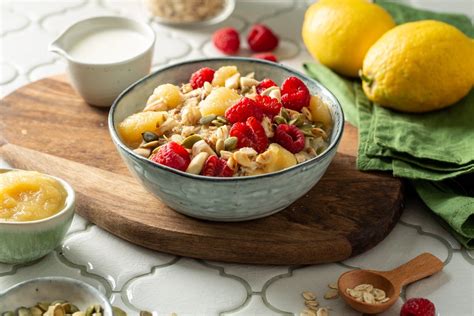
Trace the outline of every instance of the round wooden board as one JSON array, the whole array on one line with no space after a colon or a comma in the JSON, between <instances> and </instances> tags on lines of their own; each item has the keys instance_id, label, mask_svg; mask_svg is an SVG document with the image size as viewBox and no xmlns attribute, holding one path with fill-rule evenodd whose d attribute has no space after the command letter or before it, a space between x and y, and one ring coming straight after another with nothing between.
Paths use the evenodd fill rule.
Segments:
<instances>
[{"instance_id":1,"label":"round wooden board","mask_svg":"<svg viewBox=\"0 0 474 316\"><path fill-rule=\"evenodd\" d=\"M219 223L198 220L184 216L173 211L144 191L141 187L129 174L110 140L107 125L108 110L91 107L83 102L68 84L64 76L56 76L35 82L21 88L1 100L0 109L0 141L0 155L15 167L36 170L62 177L74 186L78 194L78 203L76 212L101 227L120 237L145 247L174 254L212 260L246 263L269 264L310 264L340 261L368 250L385 238L395 225L401 213L403 202L403 187L401 181L386 174L361 172L356 170L357 130L347 124L337 155L322 179L308 194L280 213L266 218L241 223Z\"/></svg>"}]
</instances>

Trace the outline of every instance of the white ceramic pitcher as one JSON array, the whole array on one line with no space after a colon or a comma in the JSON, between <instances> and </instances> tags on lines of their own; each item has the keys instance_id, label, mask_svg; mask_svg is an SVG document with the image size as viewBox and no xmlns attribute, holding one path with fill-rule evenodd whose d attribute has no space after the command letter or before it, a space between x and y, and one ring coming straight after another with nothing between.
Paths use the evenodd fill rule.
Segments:
<instances>
[{"instance_id":1,"label":"white ceramic pitcher","mask_svg":"<svg viewBox=\"0 0 474 316\"><path fill-rule=\"evenodd\" d=\"M63 56L67 61L67 68L70 81L75 89L87 103L97 106L106 107L110 106L118 95L131 84L149 73L151 66L155 38L155 34L150 25L126 18L114 16L102 16L85 19L70 26L54 41L49 45L49 50ZM140 45L128 44L126 36L122 40L120 31L123 35L130 35L132 31L144 41ZM82 54L78 59L77 52L77 46L80 41L85 45L92 44L85 47L79 47ZM113 50L119 46L124 51ZM90 40L92 36L96 36L94 41ZM103 37L97 38L99 33Z\"/></svg>"}]
</instances>

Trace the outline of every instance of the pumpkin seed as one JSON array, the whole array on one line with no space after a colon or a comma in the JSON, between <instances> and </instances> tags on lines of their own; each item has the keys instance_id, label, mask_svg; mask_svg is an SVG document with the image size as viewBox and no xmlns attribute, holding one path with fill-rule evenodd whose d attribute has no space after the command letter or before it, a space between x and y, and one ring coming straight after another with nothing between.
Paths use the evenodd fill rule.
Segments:
<instances>
[{"instance_id":1,"label":"pumpkin seed","mask_svg":"<svg viewBox=\"0 0 474 316\"><path fill-rule=\"evenodd\" d=\"M147 131L147 132L142 133L142 137L143 139L146 143L154 141L159 139L159 136L153 132L151 132Z\"/></svg>"},{"instance_id":2,"label":"pumpkin seed","mask_svg":"<svg viewBox=\"0 0 474 316\"><path fill-rule=\"evenodd\" d=\"M141 311L139 315L142 316L153 316L152 313L151 313L147 311Z\"/></svg>"},{"instance_id":3,"label":"pumpkin seed","mask_svg":"<svg viewBox=\"0 0 474 316\"><path fill-rule=\"evenodd\" d=\"M220 121L216 119L212 121L211 120L211 124L215 126L219 127L224 125L225 124Z\"/></svg>"},{"instance_id":4,"label":"pumpkin seed","mask_svg":"<svg viewBox=\"0 0 474 316\"><path fill-rule=\"evenodd\" d=\"M152 149L157 147L161 144L159 140L156 140L140 145L140 148L148 148Z\"/></svg>"},{"instance_id":5,"label":"pumpkin seed","mask_svg":"<svg viewBox=\"0 0 474 316\"><path fill-rule=\"evenodd\" d=\"M92 305L88 307L85 312L85 316L92 316L92 315L94 311L94 305Z\"/></svg>"},{"instance_id":6,"label":"pumpkin seed","mask_svg":"<svg viewBox=\"0 0 474 316\"><path fill-rule=\"evenodd\" d=\"M223 123L223 124L227 124L228 123L227 119L223 116L217 116L216 120L217 120Z\"/></svg>"},{"instance_id":7,"label":"pumpkin seed","mask_svg":"<svg viewBox=\"0 0 474 316\"><path fill-rule=\"evenodd\" d=\"M125 312L121 309L115 306L112 307L114 316L127 316L127 313Z\"/></svg>"},{"instance_id":8,"label":"pumpkin seed","mask_svg":"<svg viewBox=\"0 0 474 316\"><path fill-rule=\"evenodd\" d=\"M30 308L30 312L32 316L42 316L43 314L43 312L39 307L35 306Z\"/></svg>"},{"instance_id":9,"label":"pumpkin seed","mask_svg":"<svg viewBox=\"0 0 474 316\"><path fill-rule=\"evenodd\" d=\"M287 121L290 119L290 116L287 110L285 109L287 108L282 107L279 114L281 116Z\"/></svg>"},{"instance_id":10,"label":"pumpkin seed","mask_svg":"<svg viewBox=\"0 0 474 316\"><path fill-rule=\"evenodd\" d=\"M17 315L20 316L32 316L32 314L30 310L28 308L24 307L21 307L17 309Z\"/></svg>"},{"instance_id":11,"label":"pumpkin seed","mask_svg":"<svg viewBox=\"0 0 474 316\"><path fill-rule=\"evenodd\" d=\"M330 289L325 293L324 298L327 299L334 299L338 297L338 291L334 289Z\"/></svg>"},{"instance_id":12,"label":"pumpkin seed","mask_svg":"<svg viewBox=\"0 0 474 316\"><path fill-rule=\"evenodd\" d=\"M86 316L85 312L79 311L74 313L73 312L72 316Z\"/></svg>"},{"instance_id":13,"label":"pumpkin seed","mask_svg":"<svg viewBox=\"0 0 474 316\"><path fill-rule=\"evenodd\" d=\"M303 114L299 114L294 118L289 121L290 126L291 125L294 125L298 127L303 125L304 124L305 116Z\"/></svg>"},{"instance_id":14,"label":"pumpkin seed","mask_svg":"<svg viewBox=\"0 0 474 316\"><path fill-rule=\"evenodd\" d=\"M286 124L287 122L287 120L282 116L278 116L280 115L274 117L274 122L278 124L278 125L281 124Z\"/></svg>"},{"instance_id":15,"label":"pumpkin seed","mask_svg":"<svg viewBox=\"0 0 474 316\"><path fill-rule=\"evenodd\" d=\"M211 123L211 122L217 118L217 116L213 114L209 115L208 115L200 118L199 123L202 125L207 125Z\"/></svg>"},{"instance_id":16,"label":"pumpkin seed","mask_svg":"<svg viewBox=\"0 0 474 316\"><path fill-rule=\"evenodd\" d=\"M182 141L181 145L185 147L186 148L191 149L195 143L203 139L202 138L202 137L196 134L194 134L187 137Z\"/></svg>"},{"instance_id":17,"label":"pumpkin seed","mask_svg":"<svg viewBox=\"0 0 474 316\"><path fill-rule=\"evenodd\" d=\"M43 312L46 312L51 304L48 302L38 302L36 306L40 308Z\"/></svg>"},{"instance_id":18,"label":"pumpkin seed","mask_svg":"<svg viewBox=\"0 0 474 316\"><path fill-rule=\"evenodd\" d=\"M228 138L224 141L224 147L226 151L230 151L235 149L237 145L238 139L238 138L233 136Z\"/></svg>"}]
</instances>

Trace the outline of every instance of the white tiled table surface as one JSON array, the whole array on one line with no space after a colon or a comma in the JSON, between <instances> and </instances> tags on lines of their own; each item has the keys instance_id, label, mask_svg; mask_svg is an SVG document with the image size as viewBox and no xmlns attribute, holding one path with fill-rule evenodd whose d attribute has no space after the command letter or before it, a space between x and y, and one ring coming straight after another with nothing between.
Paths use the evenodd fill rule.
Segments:
<instances>
[{"instance_id":1,"label":"white tiled table surface","mask_svg":"<svg viewBox=\"0 0 474 316\"><path fill-rule=\"evenodd\" d=\"M414 198L410 198L400 221L389 236L372 250L341 263L311 266L257 266L204 261L177 257L148 250L131 244L115 237L76 215L71 228L61 247L46 257L34 263L14 266L0 263L0 291L21 281L40 276L67 276L83 280L97 287L109 296L113 304L121 307L132 316L140 310L151 310L156 315L168 315L175 311L178 315L296 315L304 308L300 293L304 290L311 290L317 293L323 306L330 306L332 315L360 315L345 306L340 299L327 301L322 298L328 283L335 281L341 272L354 268L390 269L423 252L432 252L447 264L441 273L406 288L397 304L383 315L397 315L404 300L411 297L425 297L435 302L439 315L456 316L474 316L474 252L462 248L459 243L442 228L426 208ZM47 51L47 45L65 27L77 20L94 15L123 15L142 20L148 20L140 1L112 0L80 0L46 1L1 0L0 53L0 92L2 97L20 86L49 75L64 72L65 64L61 59ZM218 55L209 40L213 30L225 24L245 32L253 22L268 23L282 38L282 45L277 52L282 62L301 70L301 62L311 60L300 40L299 32L304 11L309 1L281 1L239 1L232 17L221 25L199 29L184 30L151 23L157 34L154 67L191 58ZM405 0L410 4L439 11L459 12L473 16L473 0L446 1L436 0Z\"/></svg>"}]
</instances>

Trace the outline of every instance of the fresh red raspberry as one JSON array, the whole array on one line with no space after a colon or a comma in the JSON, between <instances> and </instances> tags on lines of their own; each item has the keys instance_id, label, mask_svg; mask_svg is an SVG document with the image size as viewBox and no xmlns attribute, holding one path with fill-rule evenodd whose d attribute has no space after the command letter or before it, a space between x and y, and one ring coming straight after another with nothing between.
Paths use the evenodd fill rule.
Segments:
<instances>
[{"instance_id":1,"label":"fresh red raspberry","mask_svg":"<svg viewBox=\"0 0 474 316\"><path fill-rule=\"evenodd\" d=\"M214 77L215 70L212 69L207 67L203 67L192 74L190 78L190 83L193 89L201 88L204 84L206 82L212 82L212 81Z\"/></svg>"},{"instance_id":2,"label":"fresh red raspberry","mask_svg":"<svg viewBox=\"0 0 474 316\"><path fill-rule=\"evenodd\" d=\"M293 153L297 153L304 149L305 145L305 139L304 135L296 126L292 125L284 124L279 124L276 129L274 137L275 141L289 151Z\"/></svg>"},{"instance_id":3,"label":"fresh red raspberry","mask_svg":"<svg viewBox=\"0 0 474 316\"><path fill-rule=\"evenodd\" d=\"M256 54L253 54L252 57L254 58L266 60L274 62L278 62L277 58L274 54L270 53L260 53Z\"/></svg>"},{"instance_id":4,"label":"fresh red raspberry","mask_svg":"<svg viewBox=\"0 0 474 316\"><path fill-rule=\"evenodd\" d=\"M201 172L201 175L207 176L220 177L232 177L234 173L232 169L228 166L226 160L225 160L214 155L208 157Z\"/></svg>"},{"instance_id":5,"label":"fresh red raspberry","mask_svg":"<svg viewBox=\"0 0 474 316\"><path fill-rule=\"evenodd\" d=\"M284 107L297 111L299 111L304 107L308 106L310 101L310 93L308 89L304 83L300 79L296 77L288 77L283 83L281 87L281 101Z\"/></svg>"},{"instance_id":6,"label":"fresh red raspberry","mask_svg":"<svg viewBox=\"0 0 474 316\"><path fill-rule=\"evenodd\" d=\"M262 24L254 24L250 30L247 37L247 41L252 51L259 52L265 52L274 50L278 46L279 42L279 38L275 35L271 29L266 26Z\"/></svg>"},{"instance_id":7,"label":"fresh red raspberry","mask_svg":"<svg viewBox=\"0 0 474 316\"><path fill-rule=\"evenodd\" d=\"M184 147L179 144L175 142L170 142L160 147L158 151L151 157L151 160L157 163L176 169L183 171L187 171L186 170L190 162L190 157L188 151Z\"/></svg>"},{"instance_id":8,"label":"fresh red raspberry","mask_svg":"<svg viewBox=\"0 0 474 316\"><path fill-rule=\"evenodd\" d=\"M229 27L225 27L227 28L222 28L214 32L212 39L215 46L217 48L224 53L230 55L234 54L238 52L240 46L240 42L239 35L236 29Z\"/></svg>"},{"instance_id":9,"label":"fresh red raspberry","mask_svg":"<svg viewBox=\"0 0 474 316\"><path fill-rule=\"evenodd\" d=\"M254 117L249 117L245 123L241 122L238 122L233 125L229 133L230 135L238 138L237 148L247 147L251 147L260 153L266 150L268 146L268 139L266 136L265 131L259 120Z\"/></svg>"},{"instance_id":10,"label":"fresh red raspberry","mask_svg":"<svg viewBox=\"0 0 474 316\"><path fill-rule=\"evenodd\" d=\"M258 95L255 97L255 101L262 109L264 114L273 119L273 117L279 114L282 107L282 105L278 100L278 99L267 96Z\"/></svg>"},{"instance_id":11,"label":"fresh red raspberry","mask_svg":"<svg viewBox=\"0 0 474 316\"><path fill-rule=\"evenodd\" d=\"M402 307L400 312L400 316L435 316L435 307L433 303L427 299L423 298L413 298L406 301Z\"/></svg>"},{"instance_id":12,"label":"fresh red raspberry","mask_svg":"<svg viewBox=\"0 0 474 316\"><path fill-rule=\"evenodd\" d=\"M240 99L237 103L228 108L225 112L225 116L227 120L231 123L244 122L250 117L255 117L260 121L263 117L263 110L258 103L251 99L246 97Z\"/></svg>"},{"instance_id":13,"label":"fresh red raspberry","mask_svg":"<svg viewBox=\"0 0 474 316\"><path fill-rule=\"evenodd\" d=\"M270 79L266 78L259 83L256 88L256 92L259 94L268 88L273 86L277 86L277 84L273 81Z\"/></svg>"}]
</instances>

